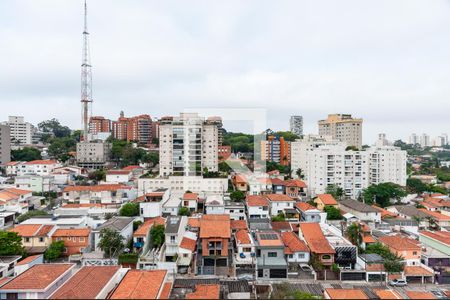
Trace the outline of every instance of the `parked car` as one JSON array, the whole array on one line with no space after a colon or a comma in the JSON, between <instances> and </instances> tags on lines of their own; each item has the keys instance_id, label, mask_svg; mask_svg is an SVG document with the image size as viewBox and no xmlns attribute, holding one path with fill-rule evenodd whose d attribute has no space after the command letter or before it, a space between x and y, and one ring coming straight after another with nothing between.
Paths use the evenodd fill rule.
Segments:
<instances>
[{"instance_id":1,"label":"parked car","mask_svg":"<svg viewBox=\"0 0 450 300\"><path fill-rule=\"evenodd\" d=\"M252 274L241 274L237 276L238 281L239 280L243 280L252 281L254 279Z\"/></svg>"},{"instance_id":2,"label":"parked car","mask_svg":"<svg viewBox=\"0 0 450 300\"><path fill-rule=\"evenodd\" d=\"M407 283L406 279L396 279L389 281L389 285L394 286L406 286L407 284Z\"/></svg>"},{"instance_id":3,"label":"parked car","mask_svg":"<svg viewBox=\"0 0 450 300\"><path fill-rule=\"evenodd\" d=\"M299 266L301 270L307 272L311 272L312 270L312 269L309 265L301 263L300 262Z\"/></svg>"}]
</instances>

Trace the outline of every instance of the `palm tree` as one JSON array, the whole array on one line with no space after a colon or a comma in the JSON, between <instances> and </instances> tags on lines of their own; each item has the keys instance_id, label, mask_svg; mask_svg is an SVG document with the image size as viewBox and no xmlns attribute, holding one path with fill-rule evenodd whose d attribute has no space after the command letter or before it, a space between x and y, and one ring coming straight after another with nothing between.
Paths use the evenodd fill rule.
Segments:
<instances>
[{"instance_id":1,"label":"palm tree","mask_svg":"<svg viewBox=\"0 0 450 300\"><path fill-rule=\"evenodd\" d=\"M304 174L302 174L302 171L299 167L296 171L296 175L297 175L299 179L304 179Z\"/></svg>"}]
</instances>

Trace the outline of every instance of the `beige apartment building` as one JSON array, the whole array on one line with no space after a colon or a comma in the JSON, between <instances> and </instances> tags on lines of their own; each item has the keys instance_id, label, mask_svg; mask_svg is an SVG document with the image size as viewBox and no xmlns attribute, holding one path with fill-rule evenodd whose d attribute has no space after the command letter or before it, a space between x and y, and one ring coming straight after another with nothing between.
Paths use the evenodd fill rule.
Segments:
<instances>
[{"instance_id":1,"label":"beige apartment building","mask_svg":"<svg viewBox=\"0 0 450 300\"><path fill-rule=\"evenodd\" d=\"M11 153L10 144L10 130L8 126L4 125L0 125L0 165L4 165L9 162L10 162L10 151Z\"/></svg>"},{"instance_id":2,"label":"beige apartment building","mask_svg":"<svg viewBox=\"0 0 450 300\"><path fill-rule=\"evenodd\" d=\"M362 146L362 127L363 119L359 118L352 118L351 114L329 114L327 119L318 121L319 131L319 135L324 136L329 136L333 139L336 139L345 143L349 146L354 146L360 149Z\"/></svg>"}]
</instances>

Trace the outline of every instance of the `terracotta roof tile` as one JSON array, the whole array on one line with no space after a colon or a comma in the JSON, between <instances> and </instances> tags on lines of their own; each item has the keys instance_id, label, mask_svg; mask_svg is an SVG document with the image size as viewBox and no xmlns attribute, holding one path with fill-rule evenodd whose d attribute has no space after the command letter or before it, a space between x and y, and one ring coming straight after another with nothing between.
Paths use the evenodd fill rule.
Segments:
<instances>
[{"instance_id":1,"label":"terracotta roof tile","mask_svg":"<svg viewBox=\"0 0 450 300\"><path fill-rule=\"evenodd\" d=\"M386 299L386 300L393 299L403 299L396 291L390 290L379 289L375 289L373 290L378 297L383 300Z\"/></svg>"},{"instance_id":2,"label":"terracotta roof tile","mask_svg":"<svg viewBox=\"0 0 450 300\"><path fill-rule=\"evenodd\" d=\"M247 207L248 206L269 206L269 202L267 198L263 196L259 195L248 195L246 198Z\"/></svg>"},{"instance_id":3,"label":"terracotta roof tile","mask_svg":"<svg viewBox=\"0 0 450 300\"><path fill-rule=\"evenodd\" d=\"M161 292L159 299L170 299L170 295L172 288L173 284L172 282L168 282L166 283L165 283Z\"/></svg>"},{"instance_id":4,"label":"terracotta roof tile","mask_svg":"<svg viewBox=\"0 0 450 300\"><path fill-rule=\"evenodd\" d=\"M189 237L183 237L182 241L181 242L179 247L184 249L191 250L189 251L194 252L196 247L196 240L188 238Z\"/></svg>"},{"instance_id":5,"label":"terracotta roof tile","mask_svg":"<svg viewBox=\"0 0 450 300\"><path fill-rule=\"evenodd\" d=\"M278 232L274 231L270 232L265 231L263 232L257 232L256 235L258 242L260 246L284 246L284 244ZM268 234L273 236L269 238L266 237Z\"/></svg>"},{"instance_id":6,"label":"terracotta roof tile","mask_svg":"<svg viewBox=\"0 0 450 300\"><path fill-rule=\"evenodd\" d=\"M324 290L327 292L331 299L369 299L365 293L361 290L357 289L338 289L328 288Z\"/></svg>"},{"instance_id":7,"label":"terracotta roof tile","mask_svg":"<svg viewBox=\"0 0 450 300\"><path fill-rule=\"evenodd\" d=\"M398 251L413 250L415 250L420 251L421 249L419 245L417 245L417 242L411 239L404 237L396 235L394 236L384 236L379 238L379 241L391 248L392 248Z\"/></svg>"},{"instance_id":8,"label":"terracotta roof tile","mask_svg":"<svg viewBox=\"0 0 450 300\"><path fill-rule=\"evenodd\" d=\"M409 299L436 299L436 298L431 292L425 291L405 291L405 292Z\"/></svg>"},{"instance_id":9,"label":"terracotta roof tile","mask_svg":"<svg viewBox=\"0 0 450 300\"><path fill-rule=\"evenodd\" d=\"M100 184L102 185L88 186L68 186L64 188L64 192L79 191L102 192L103 191L116 191L120 189L131 189L131 187L129 186L118 184Z\"/></svg>"},{"instance_id":10,"label":"terracotta roof tile","mask_svg":"<svg viewBox=\"0 0 450 300\"><path fill-rule=\"evenodd\" d=\"M318 223L304 223L300 223L300 228L303 236L307 243L307 244L313 253L326 254L335 253L335 250L331 246L325 237Z\"/></svg>"},{"instance_id":11,"label":"terracotta roof tile","mask_svg":"<svg viewBox=\"0 0 450 300\"><path fill-rule=\"evenodd\" d=\"M26 165L46 165L55 164L58 162L55 160L32 160L34 161L30 161L23 163Z\"/></svg>"},{"instance_id":12,"label":"terracotta roof tile","mask_svg":"<svg viewBox=\"0 0 450 300\"><path fill-rule=\"evenodd\" d=\"M419 233L423 235L436 240L449 246L450 246L450 232L446 231L420 231Z\"/></svg>"},{"instance_id":13,"label":"terracotta roof tile","mask_svg":"<svg viewBox=\"0 0 450 300\"><path fill-rule=\"evenodd\" d=\"M125 170L121 169L123 170L111 170L107 171L106 175L126 175L130 174L131 171L129 170Z\"/></svg>"},{"instance_id":14,"label":"terracotta roof tile","mask_svg":"<svg viewBox=\"0 0 450 300\"><path fill-rule=\"evenodd\" d=\"M29 256L24 259L20 261L16 264L17 266L22 265L24 265L32 262L42 256L42 254L37 254L39 255L33 255Z\"/></svg>"},{"instance_id":15,"label":"terracotta roof tile","mask_svg":"<svg viewBox=\"0 0 450 300\"><path fill-rule=\"evenodd\" d=\"M308 203L304 202L299 202L295 203L296 208L297 208L302 211L304 212L310 210L317 210L317 208L313 206Z\"/></svg>"},{"instance_id":16,"label":"terracotta roof tile","mask_svg":"<svg viewBox=\"0 0 450 300\"><path fill-rule=\"evenodd\" d=\"M36 236L40 237L44 236L48 236L49 232L55 228L55 225L42 225L41 227L36 234Z\"/></svg>"},{"instance_id":17,"label":"terracotta roof tile","mask_svg":"<svg viewBox=\"0 0 450 300\"><path fill-rule=\"evenodd\" d=\"M291 232L282 232L281 234L281 238L287 249L288 247L289 251L289 252L293 253L300 252L309 252L309 248L306 245L295 233Z\"/></svg>"},{"instance_id":18,"label":"terracotta roof tile","mask_svg":"<svg viewBox=\"0 0 450 300\"><path fill-rule=\"evenodd\" d=\"M248 228L246 220L231 220L231 229L234 230L242 229L246 229Z\"/></svg>"},{"instance_id":19,"label":"terracotta roof tile","mask_svg":"<svg viewBox=\"0 0 450 300\"><path fill-rule=\"evenodd\" d=\"M129 270L117 287L111 296L111 299L156 299L162 289L167 272L166 270Z\"/></svg>"},{"instance_id":20,"label":"terracotta roof tile","mask_svg":"<svg viewBox=\"0 0 450 300\"><path fill-rule=\"evenodd\" d=\"M285 184L287 187L291 187L306 188L306 183L304 181L296 179L292 179L285 182L287 183Z\"/></svg>"},{"instance_id":21,"label":"terracotta roof tile","mask_svg":"<svg viewBox=\"0 0 450 300\"><path fill-rule=\"evenodd\" d=\"M220 285L216 284L197 284L195 287L195 291L186 295L186 299L219 299L220 295Z\"/></svg>"},{"instance_id":22,"label":"terracotta roof tile","mask_svg":"<svg viewBox=\"0 0 450 300\"><path fill-rule=\"evenodd\" d=\"M418 209L421 211L430 216L434 219L438 221L450 221L450 216L445 215L439 212L429 211L425 209Z\"/></svg>"},{"instance_id":23,"label":"terracotta roof tile","mask_svg":"<svg viewBox=\"0 0 450 300\"><path fill-rule=\"evenodd\" d=\"M433 272L430 271L420 266L405 266L404 268L404 272L406 276L433 276Z\"/></svg>"},{"instance_id":24,"label":"terracotta roof tile","mask_svg":"<svg viewBox=\"0 0 450 300\"><path fill-rule=\"evenodd\" d=\"M320 194L316 196L321 200L324 205L336 205L338 204L335 198L330 194Z\"/></svg>"},{"instance_id":25,"label":"terracotta roof tile","mask_svg":"<svg viewBox=\"0 0 450 300\"><path fill-rule=\"evenodd\" d=\"M133 234L133 236L147 236L148 233L150 229L154 223L153 221L145 221L142 225L138 227L138 228Z\"/></svg>"},{"instance_id":26,"label":"terracotta roof tile","mask_svg":"<svg viewBox=\"0 0 450 300\"><path fill-rule=\"evenodd\" d=\"M183 198L181 199L186 200L197 200L199 196L198 193L184 193Z\"/></svg>"},{"instance_id":27,"label":"terracotta roof tile","mask_svg":"<svg viewBox=\"0 0 450 300\"><path fill-rule=\"evenodd\" d=\"M235 237L238 245L241 244L250 244L252 243L250 238L249 233L247 230L240 230L235 233Z\"/></svg>"},{"instance_id":28,"label":"terracotta roof tile","mask_svg":"<svg viewBox=\"0 0 450 300\"><path fill-rule=\"evenodd\" d=\"M271 222L272 229L278 231L291 231L292 229L290 223L286 221L277 221L275 222Z\"/></svg>"},{"instance_id":29,"label":"terracotta roof tile","mask_svg":"<svg viewBox=\"0 0 450 300\"><path fill-rule=\"evenodd\" d=\"M86 237L90 235L91 229L89 228L81 228L65 229L59 228L61 229L57 229L52 235L52 237Z\"/></svg>"},{"instance_id":30,"label":"terracotta roof tile","mask_svg":"<svg viewBox=\"0 0 450 300\"><path fill-rule=\"evenodd\" d=\"M188 219L188 225L194 228L199 228L200 226L200 218L190 217Z\"/></svg>"},{"instance_id":31,"label":"terracotta roof tile","mask_svg":"<svg viewBox=\"0 0 450 300\"><path fill-rule=\"evenodd\" d=\"M266 197L270 200L268 201L284 202L289 201L293 201L295 200L287 195L281 194L267 194Z\"/></svg>"},{"instance_id":32,"label":"terracotta roof tile","mask_svg":"<svg viewBox=\"0 0 450 300\"><path fill-rule=\"evenodd\" d=\"M377 205L372 205L372 207L378 210L381 214L381 218L397 217L397 214L389 211L380 207L376 206Z\"/></svg>"},{"instance_id":33,"label":"terracotta roof tile","mask_svg":"<svg viewBox=\"0 0 450 300\"><path fill-rule=\"evenodd\" d=\"M74 264L36 264L10 281L0 288L0 291L11 290L42 290L47 288L51 284L58 278L75 266Z\"/></svg>"},{"instance_id":34,"label":"terracotta roof tile","mask_svg":"<svg viewBox=\"0 0 450 300\"><path fill-rule=\"evenodd\" d=\"M362 239L364 243L376 243L376 240L370 235L365 235L367 236L363 236Z\"/></svg>"},{"instance_id":35,"label":"terracotta roof tile","mask_svg":"<svg viewBox=\"0 0 450 300\"><path fill-rule=\"evenodd\" d=\"M56 291L49 299L95 299L120 268L119 266L86 266L83 267Z\"/></svg>"},{"instance_id":36,"label":"terracotta roof tile","mask_svg":"<svg viewBox=\"0 0 450 300\"><path fill-rule=\"evenodd\" d=\"M43 225L37 224L21 224L17 225L13 228L8 231L15 232L20 236L25 237L30 237L34 236L41 227Z\"/></svg>"},{"instance_id":37,"label":"terracotta roof tile","mask_svg":"<svg viewBox=\"0 0 450 300\"><path fill-rule=\"evenodd\" d=\"M203 215L200 221L200 238L212 238L210 237L231 238L231 231L230 220L229 215Z\"/></svg>"}]
</instances>

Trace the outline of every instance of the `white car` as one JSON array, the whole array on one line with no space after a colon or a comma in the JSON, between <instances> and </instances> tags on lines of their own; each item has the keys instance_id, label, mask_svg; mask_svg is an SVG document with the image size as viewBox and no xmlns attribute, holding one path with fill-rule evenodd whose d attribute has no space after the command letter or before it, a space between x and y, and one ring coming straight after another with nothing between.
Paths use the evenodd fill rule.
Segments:
<instances>
[{"instance_id":1,"label":"white car","mask_svg":"<svg viewBox=\"0 0 450 300\"><path fill-rule=\"evenodd\" d=\"M389 285L394 286L406 286L407 284L407 283L406 279L396 279L389 281Z\"/></svg>"}]
</instances>

